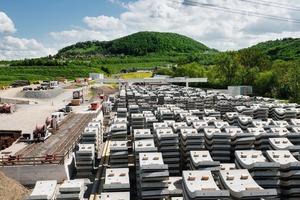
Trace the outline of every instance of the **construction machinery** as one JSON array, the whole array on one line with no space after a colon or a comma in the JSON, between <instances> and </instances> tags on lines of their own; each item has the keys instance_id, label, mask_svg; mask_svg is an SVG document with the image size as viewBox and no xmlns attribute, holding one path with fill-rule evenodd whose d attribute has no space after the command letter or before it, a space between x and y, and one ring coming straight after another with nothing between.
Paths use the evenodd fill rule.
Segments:
<instances>
[{"instance_id":1,"label":"construction machinery","mask_svg":"<svg viewBox=\"0 0 300 200\"><path fill-rule=\"evenodd\" d=\"M97 110L98 109L100 105L98 101L95 101L91 102L91 104L90 109L93 110Z\"/></svg>"},{"instance_id":2,"label":"construction machinery","mask_svg":"<svg viewBox=\"0 0 300 200\"><path fill-rule=\"evenodd\" d=\"M83 103L83 89L75 91L73 91L73 99L71 101L71 105L76 106L81 105L79 104Z\"/></svg>"},{"instance_id":3,"label":"construction machinery","mask_svg":"<svg viewBox=\"0 0 300 200\"><path fill-rule=\"evenodd\" d=\"M15 104L10 104L4 103L6 104L0 104L0 113L11 113L15 112L16 108Z\"/></svg>"}]
</instances>

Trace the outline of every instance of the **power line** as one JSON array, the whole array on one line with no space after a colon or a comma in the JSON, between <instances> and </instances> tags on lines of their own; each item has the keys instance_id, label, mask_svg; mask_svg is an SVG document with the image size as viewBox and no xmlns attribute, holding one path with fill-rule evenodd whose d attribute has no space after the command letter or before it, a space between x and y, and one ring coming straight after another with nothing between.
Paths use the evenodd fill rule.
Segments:
<instances>
[{"instance_id":1,"label":"power line","mask_svg":"<svg viewBox=\"0 0 300 200\"><path fill-rule=\"evenodd\" d=\"M250 3L263 5L273 7L281 8L289 10L300 11L300 7L296 6L293 6L285 4L273 3L268 1L264 1L260 0L262 1L244 0L238 0L241 1Z\"/></svg>"},{"instance_id":2,"label":"power line","mask_svg":"<svg viewBox=\"0 0 300 200\"><path fill-rule=\"evenodd\" d=\"M210 9L223 11L231 13L245 15L258 17L268 19L274 20L287 22L298 23L300 24L300 20L296 19L280 17L276 16L263 14L259 13L241 10L235 9L219 6L215 4L210 4L197 2L189 0L185 0L184 2L180 2L175 0L172 1L174 2L181 3L185 5L191 6L204 7Z\"/></svg>"}]
</instances>

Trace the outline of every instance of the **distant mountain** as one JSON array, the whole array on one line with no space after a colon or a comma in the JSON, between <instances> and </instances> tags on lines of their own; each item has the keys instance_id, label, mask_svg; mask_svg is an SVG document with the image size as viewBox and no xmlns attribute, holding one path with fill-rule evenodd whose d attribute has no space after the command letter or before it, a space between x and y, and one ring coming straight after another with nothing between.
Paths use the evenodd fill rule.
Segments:
<instances>
[{"instance_id":1,"label":"distant mountain","mask_svg":"<svg viewBox=\"0 0 300 200\"><path fill-rule=\"evenodd\" d=\"M291 60L300 60L300 38L285 38L285 39L270 41L262 42L249 48L255 48L259 49L264 52L271 57L272 60L281 59L286 61Z\"/></svg>"},{"instance_id":2,"label":"distant mountain","mask_svg":"<svg viewBox=\"0 0 300 200\"><path fill-rule=\"evenodd\" d=\"M146 55L150 53L165 54L174 53L198 53L210 51L216 51L209 48L203 44L185 36L174 33L148 32L140 32L110 41L95 41L79 42L73 45L65 47L58 52L57 56L64 56L85 55L92 55L101 54L105 55L110 54L116 55L125 54L123 55L141 56Z\"/></svg>"}]
</instances>

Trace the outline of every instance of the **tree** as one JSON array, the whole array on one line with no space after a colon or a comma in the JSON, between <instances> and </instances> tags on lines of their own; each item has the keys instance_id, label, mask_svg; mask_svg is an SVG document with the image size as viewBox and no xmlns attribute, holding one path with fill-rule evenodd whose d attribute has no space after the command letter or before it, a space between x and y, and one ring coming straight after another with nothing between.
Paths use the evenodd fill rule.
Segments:
<instances>
[{"instance_id":1,"label":"tree","mask_svg":"<svg viewBox=\"0 0 300 200\"><path fill-rule=\"evenodd\" d=\"M237 54L233 51L228 51L230 52L221 53L217 55L215 62L219 73L221 77L221 79L224 79L227 86L232 84L235 77L236 73L238 69L238 61L236 55Z\"/></svg>"}]
</instances>

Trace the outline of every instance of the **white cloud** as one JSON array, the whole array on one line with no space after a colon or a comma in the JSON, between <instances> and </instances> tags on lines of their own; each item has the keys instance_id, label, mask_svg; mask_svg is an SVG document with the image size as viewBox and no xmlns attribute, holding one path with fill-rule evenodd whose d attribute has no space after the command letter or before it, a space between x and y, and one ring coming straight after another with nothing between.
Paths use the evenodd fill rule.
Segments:
<instances>
[{"instance_id":1,"label":"white cloud","mask_svg":"<svg viewBox=\"0 0 300 200\"><path fill-rule=\"evenodd\" d=\"M84 17L83 20L90 28L95 29L109 30L124 29L125 27L125 25L121 23L119 19L112 17L110 17L102 15L101 16L95 17Z\"/></svg>"},{"instance_id":2,"label":"white cloud","mask_svg":"<svg viewBox=\"0 0 300 200\"><path fill-rule=\"evenodd\" d=\"M0 13L0 33L15 33L16 31L16 27L15 29L14 24L13 21L5 14L7 13L1 12Z\"/></svg>"},{"instance_id":3,"label":"white cloud","mask_svg":"<svg viewBox=\"0 0 300 200\"><path fill-rule=\"evenodd\" d=\"M35 58L42 57L55 54L57 51L53 49L44 47L42 44L33 39L17 38L9 36L7 36L2 39L0 39L0 60L11 60L29 58Z\"/></svg>"},{"instance_id":4,"label":"white cloud","mask_svg":"<svg viewBox=\"0 0 300 200\"><path fill-rule=\"evenodd\" d=\"M283 6L269 6L275 2L268 0L268 6L258 3L255 4L239 0L228 0L224 1L216 0L193 0L196 6L186 5L187 0L137 0L133 2L127 3L117 0L109 0L113 3L117 3L127 10L119 16L106 16L102 15L96 16L87 16L83 18L83 22L92 30L68 30L60 32L53 32L49 34L56 40L66 43L75 43L79 41L94 40L110 40L140 31L150 31L173 32L185 35L203 43L208 46L220 50L234 50L251 46L259 42L274 39L288 37L298 37L299 23L293 23L286 21L279 21L253 16L253 12L262 15L275 16L279 18L296 19L300 19L300 12L289 9L284 9ZM280 4L297 5L298 0L282 0ZM213 5L215 7L207 7L205 4ZM244 14L236 14L237 10ZM223 11L226 10L230 12Z\"/></svg>"}]
</instances>

